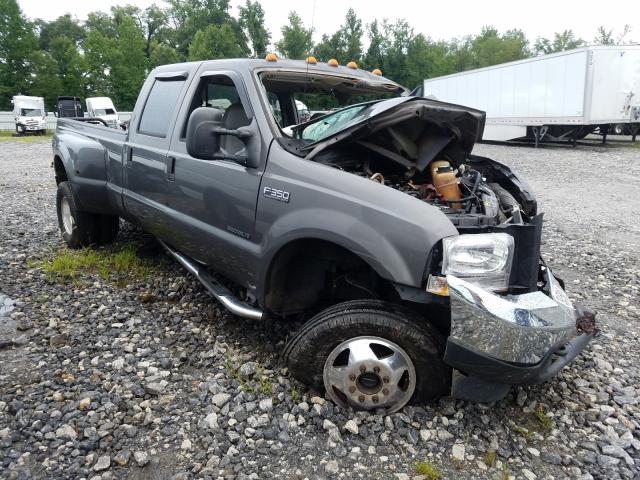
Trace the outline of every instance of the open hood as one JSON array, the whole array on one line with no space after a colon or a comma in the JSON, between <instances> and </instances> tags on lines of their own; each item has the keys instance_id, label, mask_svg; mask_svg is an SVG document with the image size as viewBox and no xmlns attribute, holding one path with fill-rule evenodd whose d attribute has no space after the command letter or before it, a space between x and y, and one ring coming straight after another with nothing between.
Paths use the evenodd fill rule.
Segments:
<instances>
[{"instance_id":1,"label":"open hood","mask_svg":"<svg viewBox=\"0 0 640 480\"><path fill-rule=\"evenodd\" d=\"M482 138L486 114L481 111L462 106L419 97L399 97L390 99L367 103L341 110L299 126L296 133L299 139L312 141L300 149L306 153L306 159L312 159L325 149L345 144L356 144L407 167L422 171L443 151L453 158L463 158L470 154L476 141ZM354 109L349 113L344 113L349 109ZM341 114L342 118L334 117Z\"/></svg>"}]
</instances>

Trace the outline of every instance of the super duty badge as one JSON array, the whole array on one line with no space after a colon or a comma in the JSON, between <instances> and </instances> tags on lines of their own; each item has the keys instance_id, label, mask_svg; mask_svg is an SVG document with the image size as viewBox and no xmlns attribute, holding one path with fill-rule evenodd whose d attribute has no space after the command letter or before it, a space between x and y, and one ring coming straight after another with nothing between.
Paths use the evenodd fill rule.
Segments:
<instances>
[{"instance_id":1,"label":"super duty badge","mask_svg":"<svg viewBox=\"0 0 640 480\"><path fill-rule=\"evenodd\" d=\"M268 198L276 200L283 202L288 203L290 198L290 192L282 190L273 188L266 185L263 190L263 195Z\"/></svg>"}]
</instances>

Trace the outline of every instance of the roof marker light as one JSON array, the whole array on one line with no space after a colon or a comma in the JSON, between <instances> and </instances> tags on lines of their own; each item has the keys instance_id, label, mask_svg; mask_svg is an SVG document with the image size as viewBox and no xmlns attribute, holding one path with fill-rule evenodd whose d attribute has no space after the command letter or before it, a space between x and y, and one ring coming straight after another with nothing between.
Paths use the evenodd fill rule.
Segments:
<instances>
[{"instance_id":1,"label":"roof marker light","mask_svg":"<svg viewBox=\"0 0 640 480\"><path fill-rule=\"evenodd\" d=\"M353 69L357 69L358 67L356 63L357 62L351 61L348 64L347 62L347 67Z\"/></svg>"},{"instance_id":2,"label":"roof marker light","mask_svg":"<svg viewBox=\"0 0 640 480\"><path fill-rule=\"evenodd\" d=\"M336 59L332 58L327 63L329 66L338 67L339 65L338 61Z\"/></svg>"},{"instance_id":3,"label":"roof marker light","mask_svg":"<svg viewBox=\"0 0 640 480\"><path fill-rule=\"evenodd\" d=\"M375 75L380 76L382 75L382 71L379 69L377 68L373 70L372 70L371 74L372 73Z\"/></svg>"},{"instance_id":4,"label":"roof marker light","mask_svg":"<svg viewBox=\"0 0 640 480\"><path fill-rule=\"evenodd\" d=\"M306 58L306 63L311 64L317 64L317 60L314 56L310 56Z\"/></svg>"},{"instance_id":5,"label":"roof marker light","mask_svg":"<svg viewBox=\"0 0 640 480\"><path fill-rule=\"evenodd\" d=\"M276 54L272 53L268 53L265 57L265 60L271 62L275 62L277 61L277 57Z\"/></svg>"}]
</instances>

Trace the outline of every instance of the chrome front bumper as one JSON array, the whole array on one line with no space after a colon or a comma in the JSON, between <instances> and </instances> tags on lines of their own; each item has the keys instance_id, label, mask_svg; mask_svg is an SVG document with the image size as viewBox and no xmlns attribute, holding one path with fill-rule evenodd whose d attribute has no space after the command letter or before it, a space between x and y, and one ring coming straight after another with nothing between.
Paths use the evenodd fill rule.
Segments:
<instances>
[{"instance_id":1,"label":"chrome front bumper","mask_svg":"<svg viewBox=\"0 0 640 480\"><path fill-rule=\"evenodd\" d=\"M522 365L538 364L552 352L578 335L576 324L578 314L564 291L546 266L541 266L549 294L539 291L520 295L500 296L454 276L447 275L451 309L451 330L449 341L473 352L499 361Z\"/></svg>"}]
</instances>

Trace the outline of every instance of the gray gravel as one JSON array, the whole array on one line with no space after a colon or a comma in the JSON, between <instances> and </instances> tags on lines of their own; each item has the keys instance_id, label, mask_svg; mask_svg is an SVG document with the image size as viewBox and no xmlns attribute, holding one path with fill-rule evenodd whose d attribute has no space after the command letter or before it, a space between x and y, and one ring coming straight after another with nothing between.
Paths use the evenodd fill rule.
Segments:
<instances>
[{"instance_id":1,"label":"gray gravel","mask_svg":"<svg viewBox=\"0 0 640 480\"><path fill-rule=\"evenodd\" d=\"M80 275L75 282L59 283L32 262L64 249L55 223L55 191L49 143L34 144L0 143L0 360L0 478L172 479L201 478L413 479L427 462L445 478L593 478L600 479L635 478L640 474L640 431L638 327L640 171L640 149L590 147L541 149L480 145L476 152L501 160L523 173L538 195L546 214L543 254L566 281L570 297L598 310L603 332L586 353L548 384L513 391L504 401L488 406L444 399L435 403L408 407L390 416L341 410L290 378L277 356L291 327L276 323L255 324L226 315L204 292L202 288L171 261L159 262L149 277ZM141 232L125 226L122 241L146 241Z\"/></svg>"}]
</instances>

